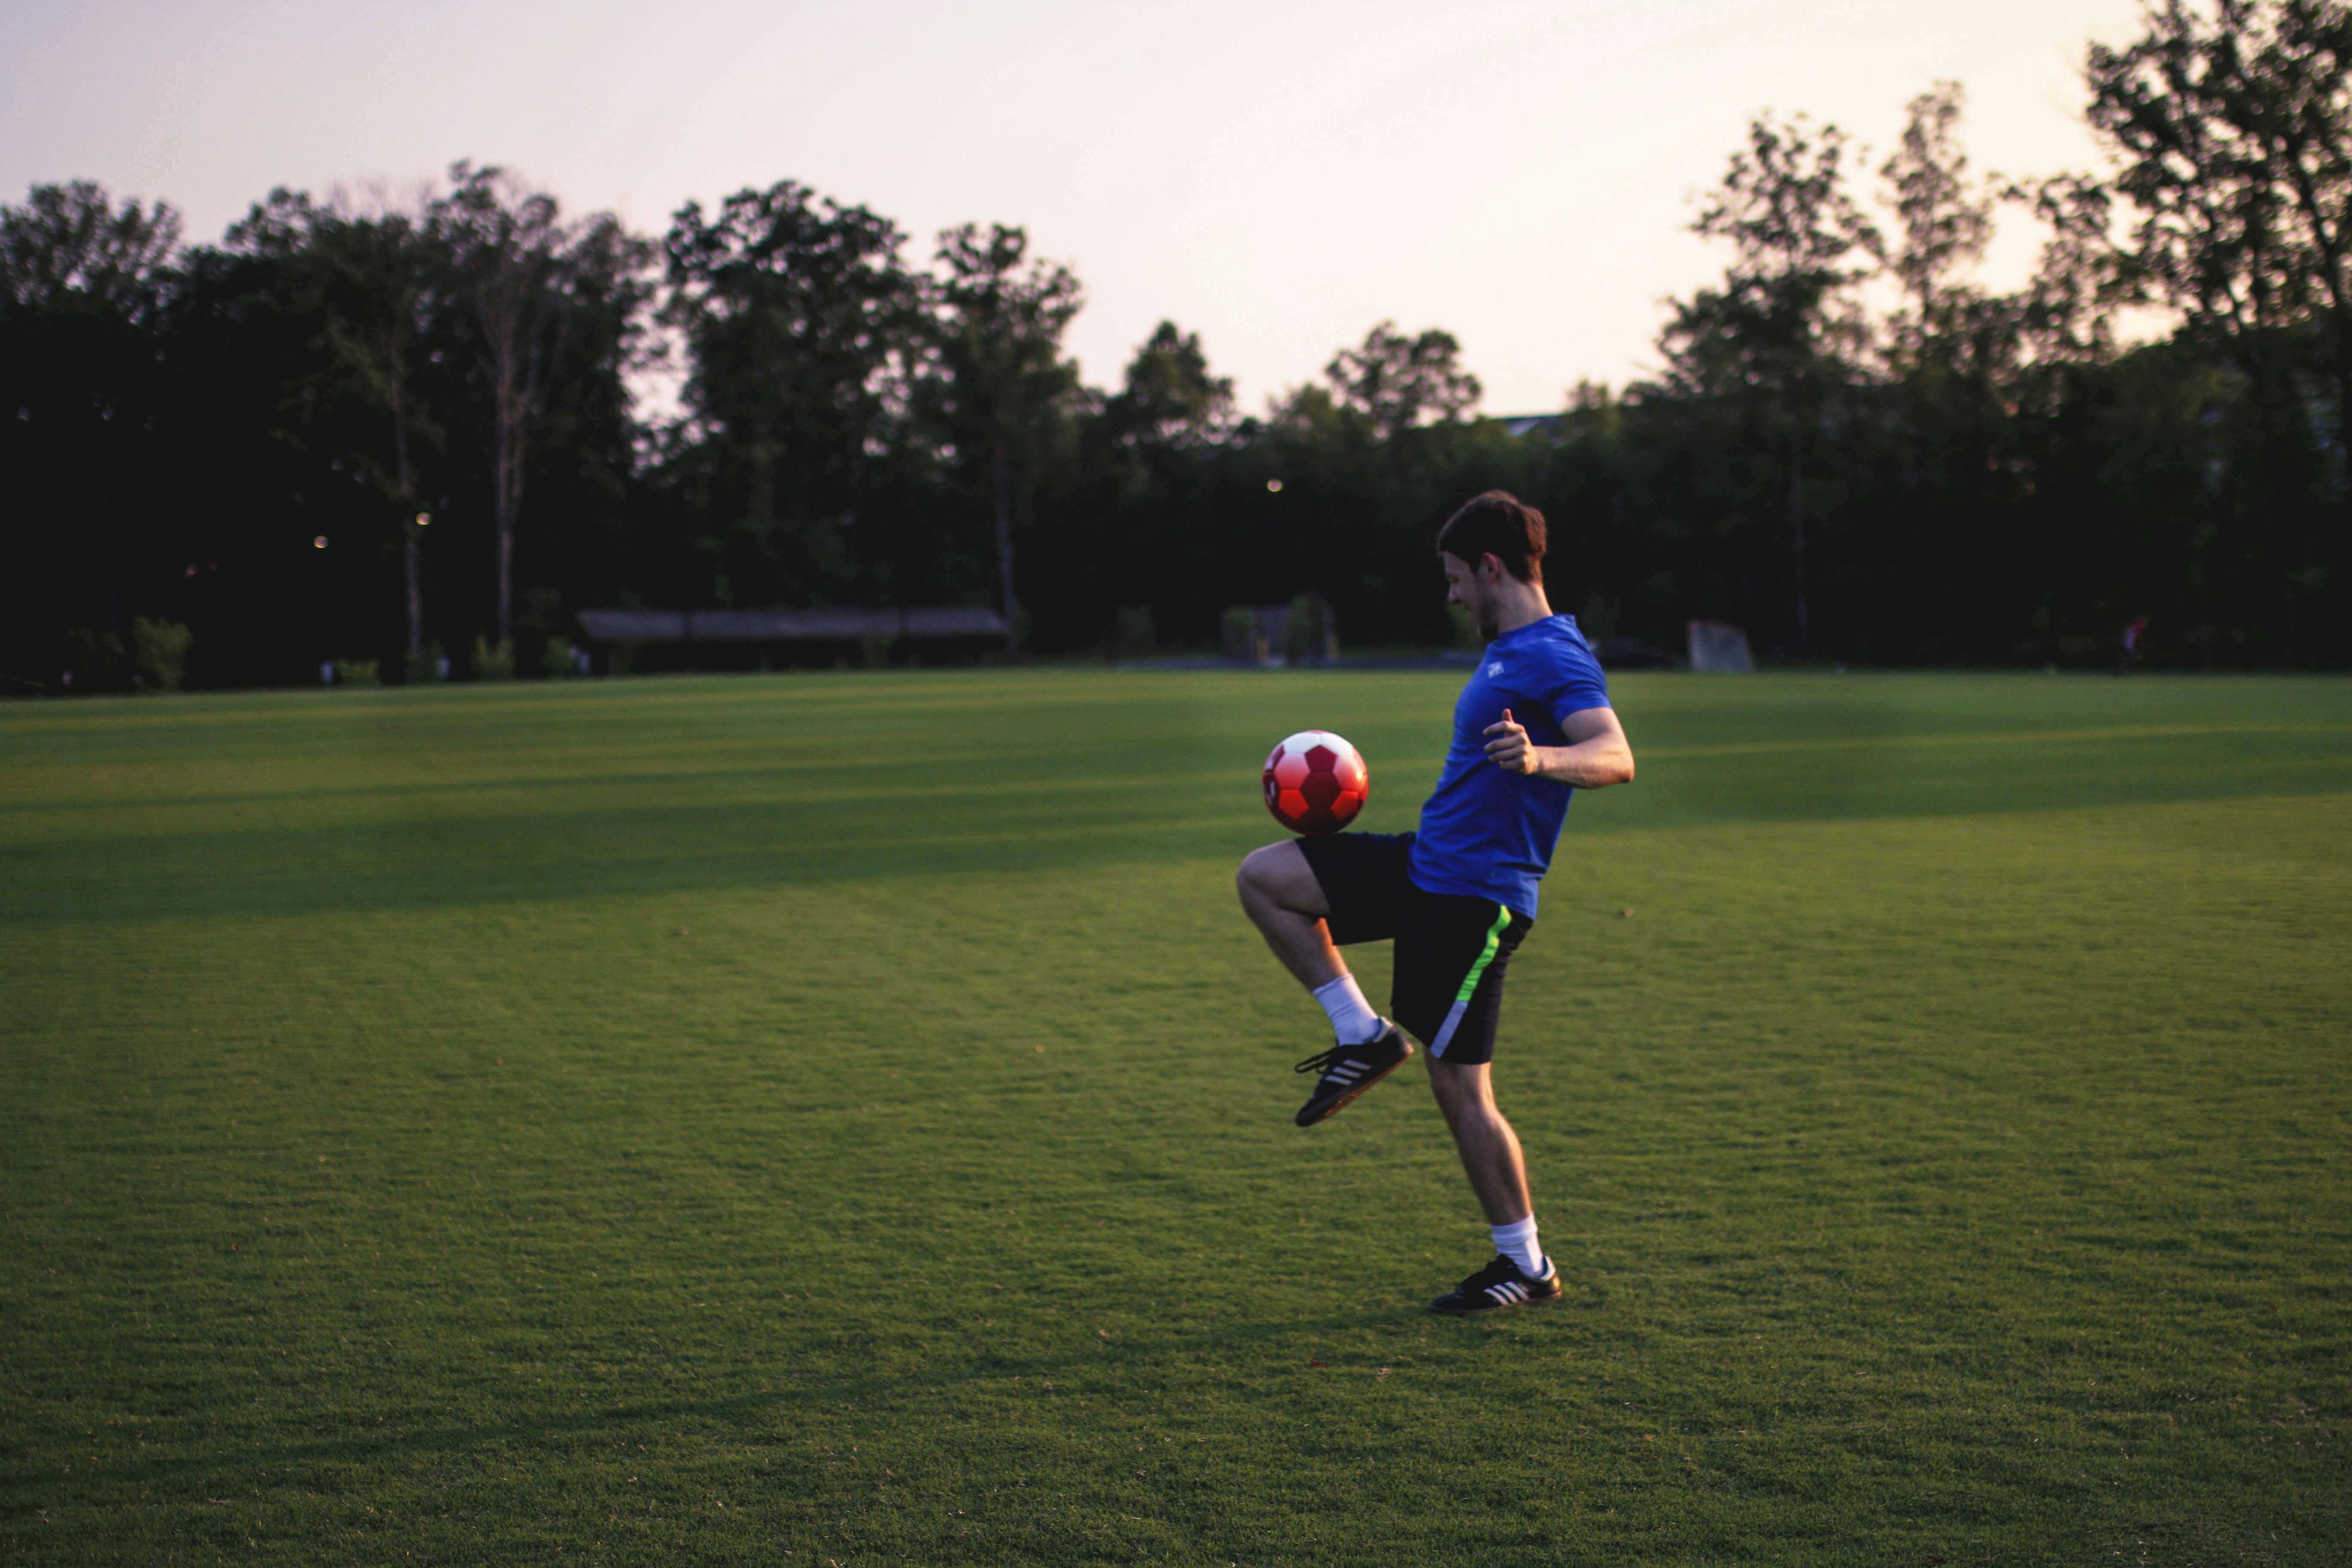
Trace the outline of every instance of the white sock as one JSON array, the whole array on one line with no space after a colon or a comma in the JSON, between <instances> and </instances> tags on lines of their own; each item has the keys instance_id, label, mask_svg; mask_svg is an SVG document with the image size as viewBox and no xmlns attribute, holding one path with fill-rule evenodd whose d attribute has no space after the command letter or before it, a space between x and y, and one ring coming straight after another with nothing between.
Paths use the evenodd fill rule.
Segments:
<instances>
[{"instance_id":1,"label":"white sock","mask_svg":"<svg viewBox=\"0 0 2352 1568\"><path fill-rule=\"evenodd\" d=\"M1339 1045L1362 1044L1376 1038L1384 1031L1382 1022L1370 1007L1351 973L1343 973L1340 977L1313 991L1314 999L1322 1005L1333 1026Z\"/></svg>"},{"instance_id":2,"label":"white sock","mask_svg":"<svg viewBox=\"0 0 2352 1568\"><path fill-rule=\"evenodd\" d=\"M1538 1226L1534 1216L1530 1215L1517 1222L1490 1227L1496 1251L1508 1258L1530 1279L1538 1278L1543 1271L1544 1258L1538 1242Z\"/></svg>"}]
</instances>

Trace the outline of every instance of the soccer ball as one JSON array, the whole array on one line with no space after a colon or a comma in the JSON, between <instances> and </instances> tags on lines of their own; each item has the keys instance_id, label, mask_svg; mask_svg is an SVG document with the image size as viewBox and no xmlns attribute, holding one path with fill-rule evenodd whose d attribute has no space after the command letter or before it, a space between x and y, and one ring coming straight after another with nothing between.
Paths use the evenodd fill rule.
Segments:
<instances>
[{"instance_id":1,"label":"soccer ball","mask_svg":"<svg viewBox=\"0 0 2352 1568\"><path fill-rule=\"evenodd\" d=\"M1368 797L1368 770L1358 751L1339 735L1311 729L1287 737L1270 752L1262 773L1263 793L1269 811L1286 827L1301 834L1322 834L1342 829L1360 814Z\"/></svg>"}]
</instances>

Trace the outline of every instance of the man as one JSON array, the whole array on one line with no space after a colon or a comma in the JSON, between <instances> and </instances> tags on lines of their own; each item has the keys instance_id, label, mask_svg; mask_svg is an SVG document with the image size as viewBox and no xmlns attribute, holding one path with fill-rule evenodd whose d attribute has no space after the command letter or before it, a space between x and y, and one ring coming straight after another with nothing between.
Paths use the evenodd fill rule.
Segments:
<instances>
[{"instance_id":1,"label":"man","mask_svg":"<svg viewBox=\"0 0 2352 1568\"><path fill-rule=\"evenodd\" d=\"M1472 499L1444 525L1437 542L1451 602L1468 611L1488 645L1456 705L1453 738L1437 788L1424 805L1417 835L1330 834L1266 846L1247 856L1237 877L1242 903L1276 956L1327 1010L1338 1043L1298 1067L1321 1074L1297 1122L1305 1128L1331 1116L1415 1052L1407 1029L1427 1047L1432 1087L1495 1237L1496 1259L1431 1304L1434 1311L1461 1314L1559 1298L1559 1271L1539 1247L1519 1142L1494 1100L1489 1078L1506 966L1536 919L1538 885L1550 860L1572 792L1632 781L1633 754L1607 697L1604 675L1571 617L1552 613L1543 587L1546 528L1541 513L1498 489ZM1373 1013L1336 947L1393 938L1392 1022Z\"/></svg>"},{"instance_id":2,"label":"man","mask_svg":"<svg viewBox=\"0 0 2352 1568\"><path fill-rule=\"evenodd\" d=\"M2122 653L2117 671L2118 676L2127 674L2138 663L2141 641L2149 624L2150 617L2144 615L2137 617L2126 627L2121 637Z\"/></svg>"}]
</instances>

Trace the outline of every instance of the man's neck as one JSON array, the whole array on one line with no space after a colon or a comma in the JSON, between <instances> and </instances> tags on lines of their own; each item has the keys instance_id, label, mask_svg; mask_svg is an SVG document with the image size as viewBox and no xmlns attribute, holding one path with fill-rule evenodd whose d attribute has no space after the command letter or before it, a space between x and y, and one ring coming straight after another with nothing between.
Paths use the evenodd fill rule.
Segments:
<instances>
[{"instance_id":1,"label":"man's neck","mask_svg":"<svg viewBox=\"0 0 2352 1568\"><path fill-rule=\"evenodd\" d=\"M1549 617L1553 614L1540 583L1521 584L1513 579L1506 579L1496 597L1498 637Z\"/></svg>"}]
</instances>

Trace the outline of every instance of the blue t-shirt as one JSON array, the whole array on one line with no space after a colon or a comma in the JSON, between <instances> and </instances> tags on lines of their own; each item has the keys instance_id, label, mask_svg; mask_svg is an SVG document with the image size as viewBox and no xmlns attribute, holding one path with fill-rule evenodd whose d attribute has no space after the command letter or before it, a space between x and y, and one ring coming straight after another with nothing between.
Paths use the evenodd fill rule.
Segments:
<instances>
[{"instance_id":1,"label":"blue t-shirt","mask_svg":"<svg viewBox=\"0 0 2352 1568\"><path fill-rule=\"evenodd\" d=\"M1609 705L1604 674L1571 616L1556 615L1507 633L1489 644L1456 704L1453 738L1438 785L1424 805L1409 864L1412 881L1425 891L1492 899L1533 920L1538 910L1538 886L1551 858L1574 788L1542 776L1509 773L1486 760L1485 731L1508 709L1536 746L1568 744L1561 722L1573 712Z\"/></svg>"}]
</instances>

